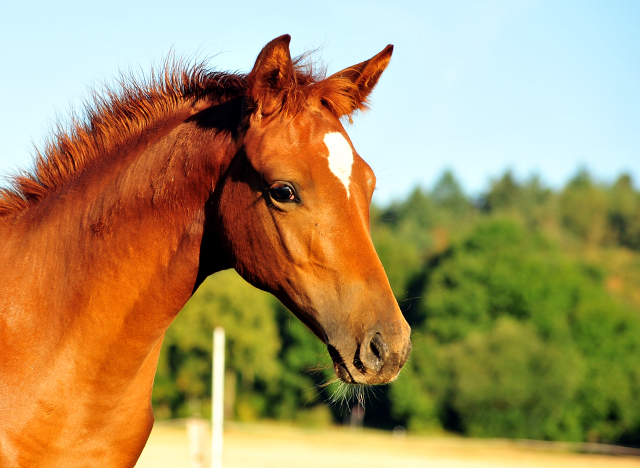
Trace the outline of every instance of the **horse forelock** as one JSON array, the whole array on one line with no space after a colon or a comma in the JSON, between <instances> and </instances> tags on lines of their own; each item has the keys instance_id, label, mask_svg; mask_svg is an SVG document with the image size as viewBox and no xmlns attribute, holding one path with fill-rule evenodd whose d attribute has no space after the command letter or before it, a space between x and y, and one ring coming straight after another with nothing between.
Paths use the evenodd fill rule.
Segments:
<instances>
[{"instance_id":1,"label":"horse forelock","mask_svg":"<svg viewBox=\"0 0 640 468\"><path fill-rule=\"evenodd\" d=\"M152 72L148 78L137 78L131 75L121 75L117 81L117 86L104 86L102 91L93 90L81 116L73 114L67 127L58 124L52 136L46 143L43 151L36 150L32 171L22 171L11 178L9 187L0 187L0 217L22 211L37 203L79 176L87 167L138 136L151 125L169 116L181 106L206 98L220 102L246 94L247 75L208 70L205 63L197 63L190 66L181 61L168 60L159 72ZM294 60L294 78L286 91L281 111L285 116L299 113L311 103L324 106L338 118L366 108L366 103L353 98L354 84L348 78L332 77L326 80L323 66L318 72L309 58L309 54L304 54Z\"/></svg>"}]
</instances>

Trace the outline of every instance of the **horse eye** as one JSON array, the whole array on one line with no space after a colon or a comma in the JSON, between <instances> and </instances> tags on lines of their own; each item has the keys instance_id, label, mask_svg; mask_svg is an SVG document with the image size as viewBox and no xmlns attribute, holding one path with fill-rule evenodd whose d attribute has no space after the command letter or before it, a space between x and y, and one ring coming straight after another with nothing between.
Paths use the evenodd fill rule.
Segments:
<instances>
[{"instance_id":1,"label":"horse eye","mask_svg":"<svg viewBox=\"0 0 640 468\"><path fill-rule=\"evenodd\" d=\"M272 199L279 202L286 202L295 201L296 198L293 190L290 186L282 184L272 186L269 190L269 193Z\"/></svg>"}]
</instances>

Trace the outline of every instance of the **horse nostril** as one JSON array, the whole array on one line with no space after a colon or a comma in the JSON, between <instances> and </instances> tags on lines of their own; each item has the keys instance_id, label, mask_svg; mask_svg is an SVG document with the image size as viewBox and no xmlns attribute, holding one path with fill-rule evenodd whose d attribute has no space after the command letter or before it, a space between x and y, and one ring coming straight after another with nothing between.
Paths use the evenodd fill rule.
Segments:
<instances>
[{"instance_id":1,"label":"horse nostril","mask_svg":"<svg viewBox=\"0 0 640 468\"><path fill-rule=\"evenodd\" d=\"M369 341L368 345L363 346L361 352L357 355L360 366L375 371L379 371L382 367L388 355L388 347L380 333L375 333Z\"/></svg>"},{"instance_id":2,"label":"horse nostril","mask_svg":"<svg viewBox=\"0 0 640 468\"><path fill-rule=\"evenodd\" d=\"M380 359L380 351L374 340L373 339L370 343L370 349L373 354L376 358Z\"/></svg>"}]
</instances>

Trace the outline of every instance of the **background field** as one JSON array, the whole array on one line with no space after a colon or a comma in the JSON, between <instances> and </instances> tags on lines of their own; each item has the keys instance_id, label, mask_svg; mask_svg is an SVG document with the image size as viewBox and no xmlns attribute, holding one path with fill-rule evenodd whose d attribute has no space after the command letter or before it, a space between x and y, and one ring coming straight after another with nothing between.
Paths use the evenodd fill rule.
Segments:
<instances>
[{"instance_id":1,"label":"background field","mask_svg":"<svg viewBox=\"0 0 640 468\"><path fill-rule=\"evenodd\" d=\"M558 467L567 468L607 468L640 467L640 458L594 454L576 453L568 450L579 446L498 440L469 439L450 437L395 436L388 432L364 430L358 431L340 428L325 430L303 429L273 424L249 424L227 423L225 437L224 468L286 468L290 467L317 468L391 467L418 468ZM156 423L148 443L136 467L141 468L188 468L187 434L183 422Z\"/></svg>"}]
</instances>

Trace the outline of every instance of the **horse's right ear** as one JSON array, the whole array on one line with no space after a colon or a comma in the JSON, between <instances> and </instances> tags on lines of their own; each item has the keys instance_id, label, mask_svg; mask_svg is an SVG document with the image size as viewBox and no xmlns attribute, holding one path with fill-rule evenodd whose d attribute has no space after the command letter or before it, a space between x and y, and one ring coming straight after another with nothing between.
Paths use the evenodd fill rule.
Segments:
<instances>
[{"instance_id":1,"label":"horse's right ear","mask_svg":"<svg viewBox=\"0 0 640 468\"><path fill-rule=\"evenodd\" d=\"M254 108L258 116L273 114L281 109L285 97L285 93L292 83L293 77L293 66L289 49L289 44L291 39L290 35L283 35L269 42L261 51L252 70L247 77L247 89Z\"/></svg>"}]
</instances>

